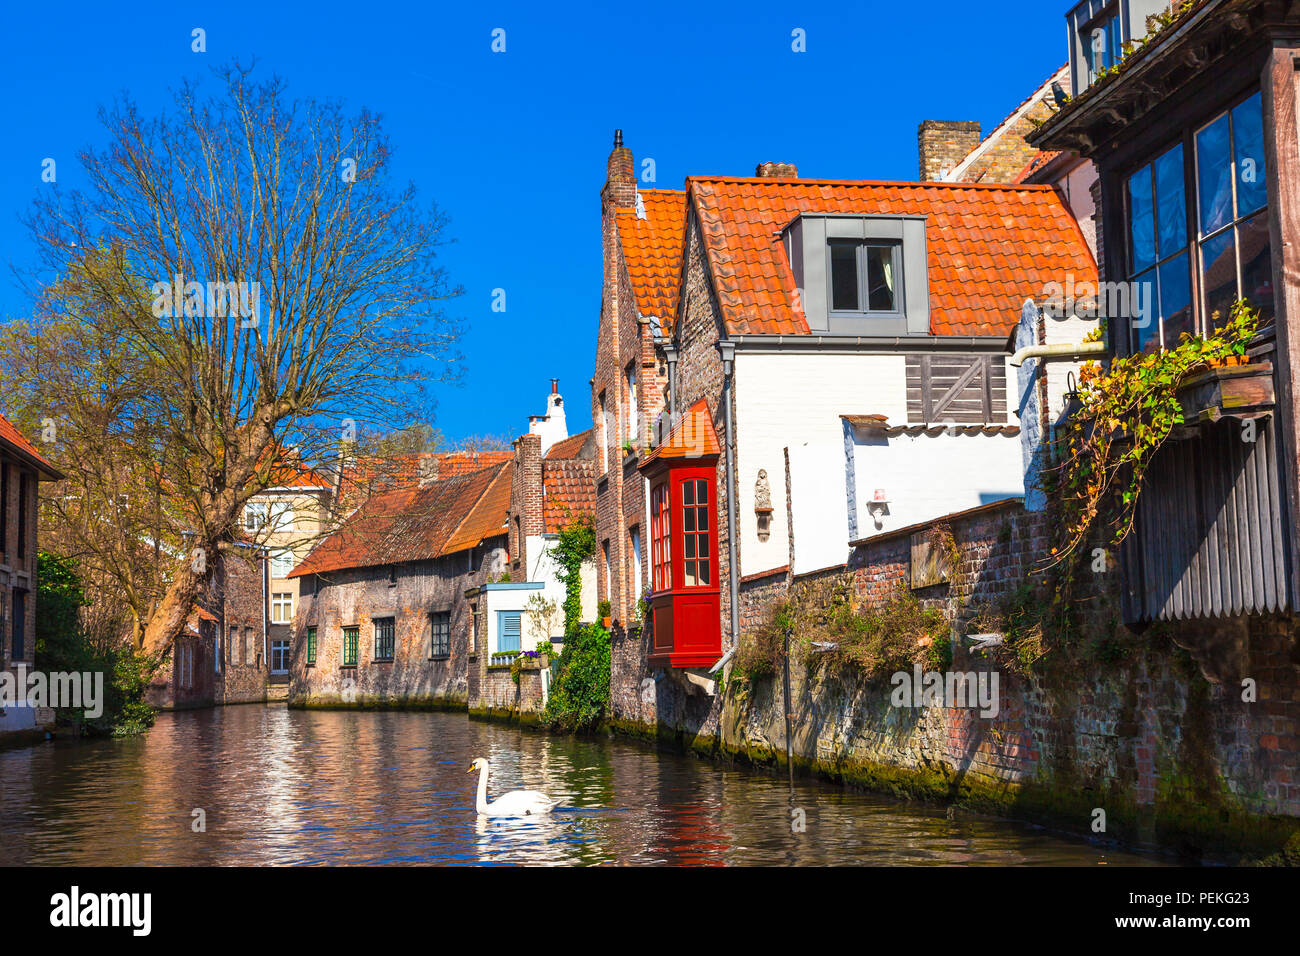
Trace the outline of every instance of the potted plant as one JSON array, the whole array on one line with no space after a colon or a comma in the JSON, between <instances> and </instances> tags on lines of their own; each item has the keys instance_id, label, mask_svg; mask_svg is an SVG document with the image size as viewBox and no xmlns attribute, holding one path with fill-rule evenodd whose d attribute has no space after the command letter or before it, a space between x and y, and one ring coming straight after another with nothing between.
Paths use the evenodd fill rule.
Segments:
<instances>
[{"instance_id":1,"label":"potted plant","mask_svg":"<svg viewBox=\"0 0 1300 956\"><path fill-rule=\"evenodd\" d=\"M611 625L612 606L610 601L603 600L598 603L598 615L602 622L602 626L608 629Z\"/></svg>"}]
</instances>

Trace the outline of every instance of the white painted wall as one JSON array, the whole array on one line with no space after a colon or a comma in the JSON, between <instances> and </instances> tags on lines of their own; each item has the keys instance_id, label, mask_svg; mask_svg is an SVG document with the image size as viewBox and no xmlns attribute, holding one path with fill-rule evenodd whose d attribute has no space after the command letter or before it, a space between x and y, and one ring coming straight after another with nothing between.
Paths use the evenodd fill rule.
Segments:
<instances>
[{"instance_id":1,"label":"white painted wall","mask_svg":"<svg viewBox=\"0 0 1300 956\"><path fill-rule=\"evenodd\" d=\"M895 423L906 421L906 364L902 355L836 355L800 353L753 354L737 350L734 364L736 407L738 506L742 574L749 575L789 564L783 448L790 445L792 493L795 508L796 572L843 562L847 552L847 490L844 467L842 414L883 414ZM767 471L774 509L768 542L759 542L754 503L755 486L760 468ZM799 567L825 557L821 564Z\"/></svg>"},{"instance_id":2,"label":"white painted wall","mask_svg":"<svg viewBox=\"0 0 1300 956\"><path fill-rule=\"evenodd\" d=\"M795 530L795 574L842 563L849 553L848 483L843 415L885 415L891 425L907 424L905 359L903 355L843 355L808 353L755 354L737 351L735 365L738 495L742 575L753 574L789 564L783 449L789 446L792 502ZM881 530L894 529L995 500L1023 494L1021 450L1017 437L1002 435L896 436L881 446L866 447L863 437L853 435L858 505L858 536L879 533L867 514L866 501L882 486L893 500ZM755 489L759 469L767 470L774 509L769 540L760 542L754 509ZM1015 374L1008 368L1008 415L996 424L1014 423Z\"/></svg>"},{"instance_id":3,"label":"white painted wall","mask_svg":"<svg viewBox=\"0 0 1300 956\"><path fill-rule=\"evenodd\" d=\"M857 494L859 537L865 538L1006 498L1023 496L1023 470L1019 436L1002 434L941 434L928 434L867 437L855 434L854 454ZM876 489L885 490L889 503L883 510L870 507Z\"/></svg>"}]
</instances>

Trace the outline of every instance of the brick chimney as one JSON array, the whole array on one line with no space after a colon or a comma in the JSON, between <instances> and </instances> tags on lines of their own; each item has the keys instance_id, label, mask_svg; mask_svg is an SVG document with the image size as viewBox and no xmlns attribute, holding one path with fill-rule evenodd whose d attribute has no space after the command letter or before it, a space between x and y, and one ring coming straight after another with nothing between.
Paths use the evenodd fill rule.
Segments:
<instances>
[{"instance_id":1,"label":"brick chimney","mask_svg":"<svg viewBox=\"0 0 1300 956\"><path fill-rule=\"evenodd\" d=\"M607 162L607 177L603 192L609 201L619 208L631 208L635 207L637 184L632 151L623 145L622 130L615 131L614 145Z\"/></svg>"},{"instance_id":2,"label":"brick chimney","mask_svg":"<svg viewBox=\"0 0 1300 956\"><path fill-rule=\"evenodd\" d=\"M797 178L799 174L796 165L791 163L771 162L757 164L755 176L759 178Z\"/></svg>"},{"instance_id":3,"label":"brick chimney","mask_svg":"<svg viewBox=\"0 0 1300 956\"><path fill-rule=\"evenodd\" d=\"M512 564L526 575L528 567L527 538L543 534L545 530L541 439L539 435L530 433L517 438L514 443L514 465L512 470L511 497L509 512L509 543ZM523 575L515 580L525 580Z\"/></svg>"},{"instance_id":4,"label":"brick chimney","mask_svg":"<svg viewBox=\"0 0 1300 956\"><path fill-rule=\"evenodd\" d=\"M981 128L979 123L974 121L943 121L927 120L920 124L918 136L920 179L926 182L938 181L961 162L981 141Z\"/></svg>"}]
</instances>

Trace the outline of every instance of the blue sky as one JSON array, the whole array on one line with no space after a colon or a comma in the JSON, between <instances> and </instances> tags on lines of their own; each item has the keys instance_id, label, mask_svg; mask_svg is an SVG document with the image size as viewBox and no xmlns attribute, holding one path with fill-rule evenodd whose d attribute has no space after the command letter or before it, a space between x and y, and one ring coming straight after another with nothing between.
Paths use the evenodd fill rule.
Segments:
<instances>
[{"instance_id":1,"label":"blue sky","mask_svg":"<svg viewBox=\"0 0 1300 956\"><path fill-rule=\"evenodd\" d=\"M448 213L453 244L442 255L452 281L466 290L449 308L469 329L460 346L467 363L461 386L437 388L438 426L449 438L525 432L528 415L542 413L550 377L559 376L573 432L588 426L601 275L598 195L615 127L621 129L637 160L655 159L657 188L680 188L687 174L751 175L758 161L789 161L811 178L916 179L916 127L923 119L976 119L987 132L1065 60L1064 2L930 3L620 3L601 13L592 4L561 14L553 4L138 2L127 4L11 4L0 41L0 71L6 91L0 158L0 243L6 268L0 284L0 313L7 321L27 313L26 301L8 269L32 263L31 239L16 219L38 193L42 159L56 157L61 187L82 185L74 153L105 142L95 113L119 91L128 92L148 115L170 106L170 89L232 58L258 57L260 74L279 73L298 96L343 98L350 111L366 107L381 113L396 150L395 171ZM207 53L192 53L190 30L206 29ZM495 28L506 30L506 53L490 50ZM495 288L506 289L506 313L491 310ZM791 51L794 29L805 30L807 52Z\"/></svg>"}]
</instances>

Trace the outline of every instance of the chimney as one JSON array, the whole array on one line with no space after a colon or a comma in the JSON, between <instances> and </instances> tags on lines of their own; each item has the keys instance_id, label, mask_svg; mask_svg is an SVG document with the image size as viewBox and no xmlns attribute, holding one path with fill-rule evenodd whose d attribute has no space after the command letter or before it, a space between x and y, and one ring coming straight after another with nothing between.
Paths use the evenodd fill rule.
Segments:
<instances>
[{"instance_id":1,"label":"chimney","mask_svg":"<svg viewBox=\"0 0 1300 956\"><path fill-rule=\"evenodd\" d=\"M926 182L940 181L966 157L981 141L981 128L979 123L974 121L943 121L927 120L920 124L918 136L920 179Z\"/></svg>"},{"instance_id":2,"label":"chimney","mask_svg":"<svg viewBox=\"0 0 1300 956\"><path fill-rule=\"evenodd\" d=\"M755 175L759 178L798 178L798 171L796 165L791 163L765 162L757 165Z\"/></svg>"},{"instance_id":3,"label":"chimney","mask_svg":"<svg viewBox=\"0 0 1300 956\"><path fill-rule=\"evenodd\" d=\"M558 378L552 378L551 383L551 391L547 397L546 414L539 416L529 416L529 435L538 435L540 442L540 456L545 457L553 444L568 437L566 418L562 397L558 391Z\"/></svg>"},{"instance_id":4,"label":"chimney","mask_svg":"<svg viewBox=\"0 0 1300 956\"><path fill-rule=\"evenodd\" d=\"M635 206L637 189L632 150L623 145L622 130L615 131L614 145L607 162L607 179L603 190L605 195L612 204L621 208L631 208Z\"/></svg>"}]
</instances>

